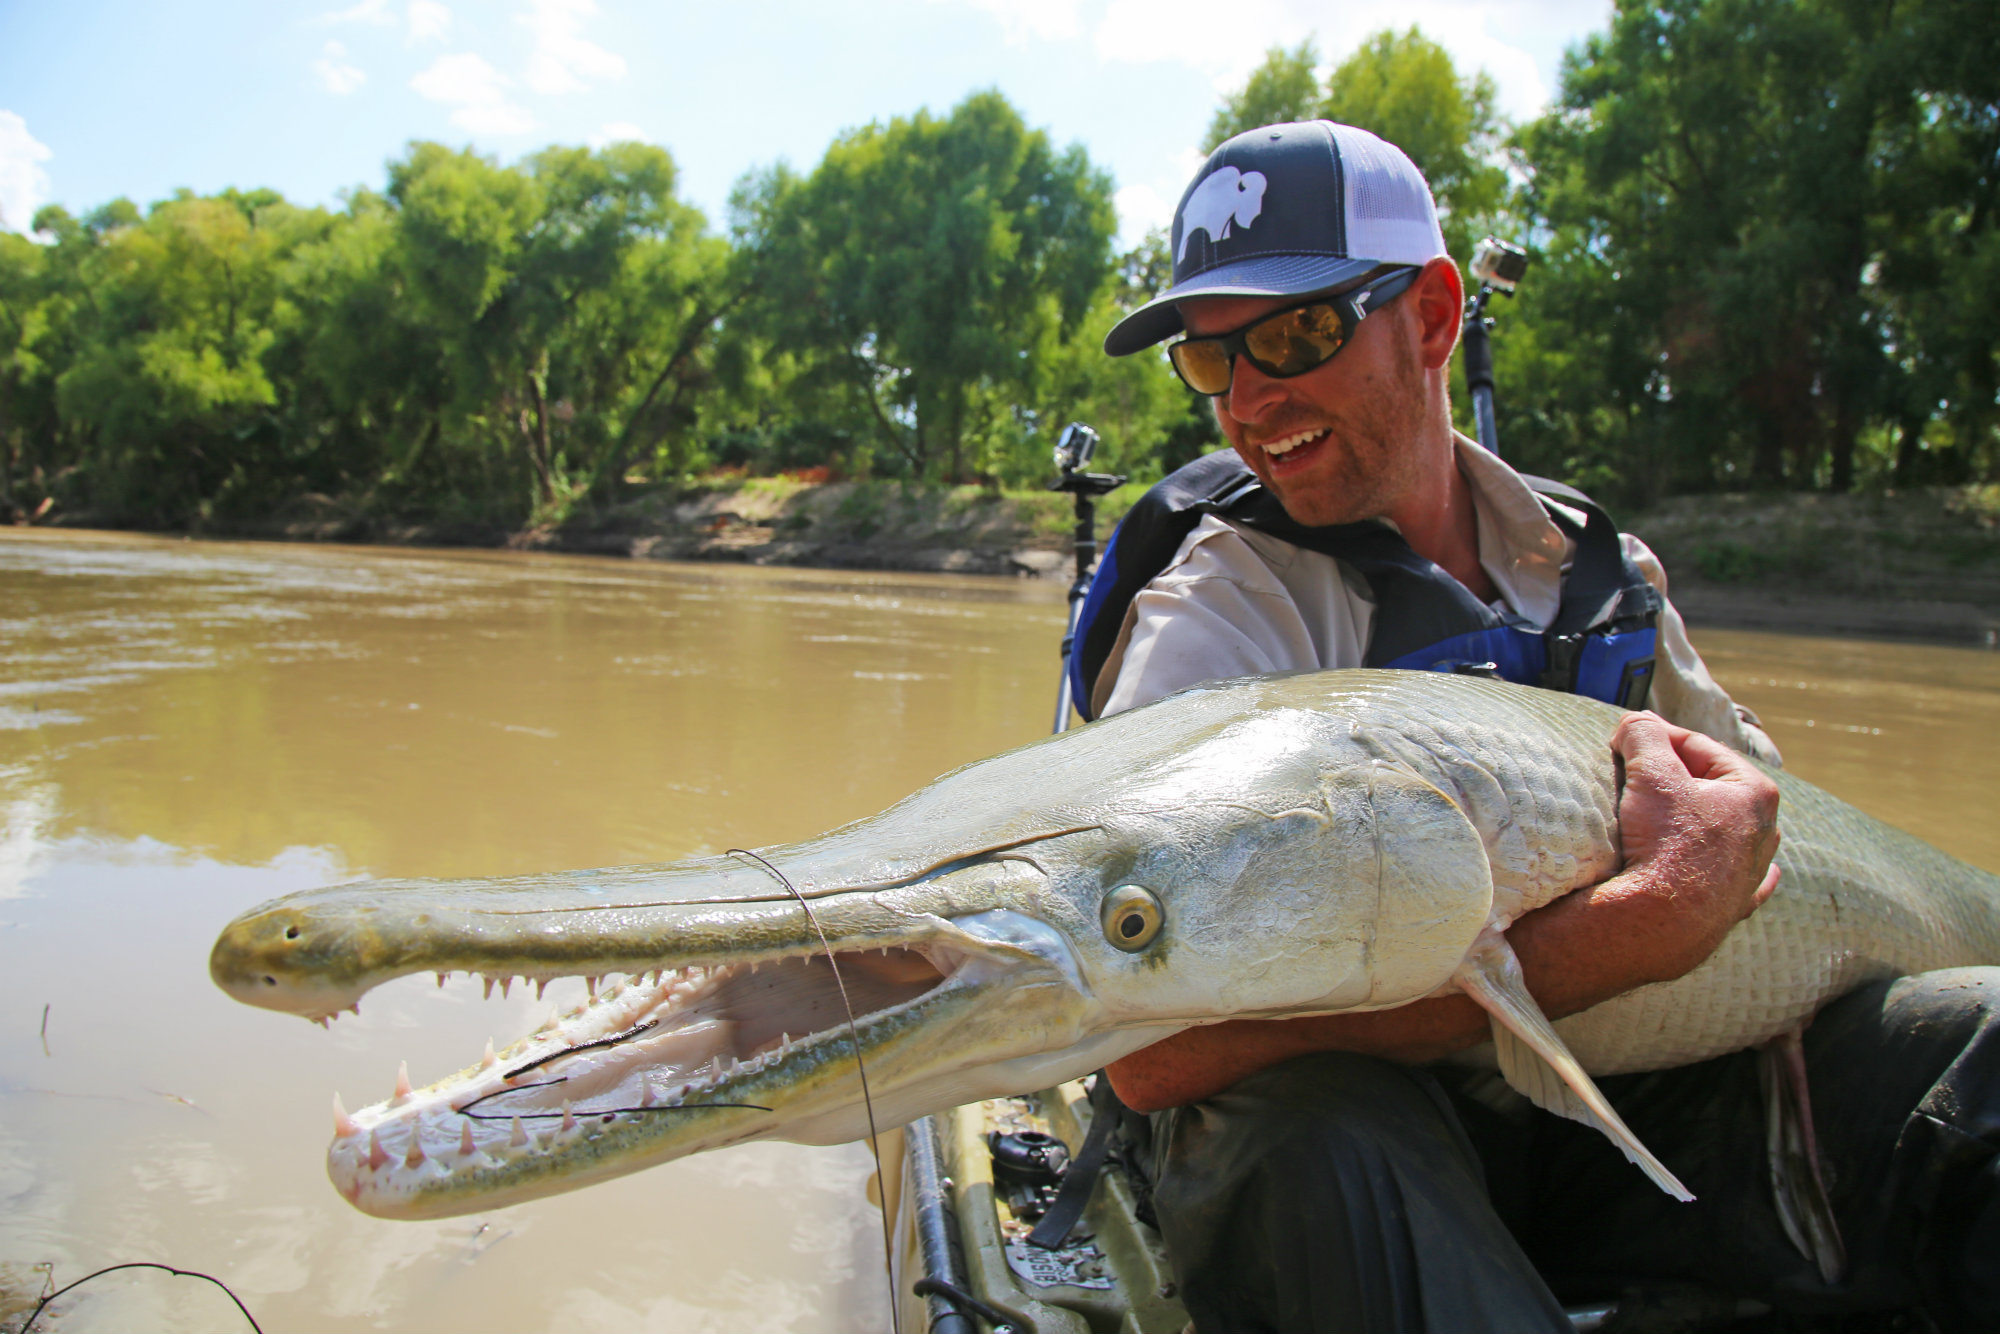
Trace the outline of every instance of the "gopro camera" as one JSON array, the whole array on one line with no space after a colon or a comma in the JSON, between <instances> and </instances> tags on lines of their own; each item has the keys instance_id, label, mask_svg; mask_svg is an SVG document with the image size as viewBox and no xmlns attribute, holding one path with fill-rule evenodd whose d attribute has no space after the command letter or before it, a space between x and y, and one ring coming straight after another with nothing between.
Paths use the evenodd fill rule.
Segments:
<instances>
[{"instance_id":1,"label":"gopro camera","mask_svg":"<svg viewBox=\"0 0 2000 1334\"><path fill-rule=\"evenodd\" d=\"M1529 260L1523 249L1489 235L1478 243L1469 266L1471 274L1482 283L1503 292L1511 294L1527 271Z\"/></svg>"},{"instance_id":2,"label":"gopro camera","mask_svg":"<svg viewBox=\"0 0 2000 1334\"><path fill-rule=\"evenodd\" d=\"M1095 430L1080 422L1072 422L1063 428L1054 445L1053 460L1059 470L1066 473L1084 468L1092 456L1099 442L1099 437Z\"/></svg>"}]
</instances>

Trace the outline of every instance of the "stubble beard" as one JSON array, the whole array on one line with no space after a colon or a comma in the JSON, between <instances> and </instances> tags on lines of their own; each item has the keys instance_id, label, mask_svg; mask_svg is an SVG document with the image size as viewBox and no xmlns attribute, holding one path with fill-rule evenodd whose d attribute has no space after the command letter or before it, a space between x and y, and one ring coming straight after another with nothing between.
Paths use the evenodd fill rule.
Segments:
<instances>
[{"instance_id":1,"label":"stubble beard","mask_svg":"<svg viewBox=\"0 0 2000 1334\"><path fill-rule=\"evenodd\" d=\"M1301 407L1259 428L1259 439L1275 439L1296 431L1321 427L1329 432L1306 469L1290 476L1276 476L1271 459L1260 446L1233 441L1238 452L1295 521L1312 528L1386 517L1420 482L1424 461L1418 438L1424 417L1426 388L1417 354L1404 337L1397 337L1391 375L1368 382L1335 409Z\"/></svg>"}]
</instances>

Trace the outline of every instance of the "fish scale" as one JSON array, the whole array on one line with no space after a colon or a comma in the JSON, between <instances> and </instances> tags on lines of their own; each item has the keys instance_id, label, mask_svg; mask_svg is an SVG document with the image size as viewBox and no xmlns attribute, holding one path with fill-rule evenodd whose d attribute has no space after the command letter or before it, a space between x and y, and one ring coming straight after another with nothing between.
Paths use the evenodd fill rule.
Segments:
<instances>
[{"instance_id":1,"label":"fish scale","mask_svg":"<svg viewBox=\"0 0 2000 1334\"><path fill-rule=\"evenodd\" d=\"M2000 878L1966 864L1784 772L1763 766L1780 788L1781 882L1769 902L1730 933L1710 959L1679 979L1642 987L1554 1024L1584 1069L1599 1076L1682 1066L1755 1045L1796 1026L1829 1000L1874 979L2000 960ZM1550 692L1503 689L1506 706L1498 709L1486 690L1395 680L1356 713L1357 725L1398 729L1450 772L1452 752L1505 774L1514 818L1528 834L1536 872L1524 882L1524 911L1600 878L1615 837L1615 772L1605 758L1622 712L1594 701Z\"/></svg>"}]
</instances>

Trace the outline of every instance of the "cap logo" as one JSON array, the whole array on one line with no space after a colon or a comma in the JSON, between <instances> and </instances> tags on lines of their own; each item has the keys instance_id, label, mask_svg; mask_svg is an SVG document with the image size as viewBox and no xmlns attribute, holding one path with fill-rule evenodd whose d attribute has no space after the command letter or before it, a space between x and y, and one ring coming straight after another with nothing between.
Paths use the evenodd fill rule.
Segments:
<instances>
[{"instance_id":1,"label":"cap logo","mask_svg":"<svg viewBox=\"0 0 2000 1334\"><path fill-rule=\"evenodd\" d=\"M1181 211L1182 240L1175 264L1184 262L1188 247L1197 231L1207 232L1212 244L1227 239L1234 224L1248 229L1260 214L1267 182L1263 173L1254 171L1243 173L1234 167L1224 166L1206 177L1190 194Z\"/></svg>"}]
</instances>

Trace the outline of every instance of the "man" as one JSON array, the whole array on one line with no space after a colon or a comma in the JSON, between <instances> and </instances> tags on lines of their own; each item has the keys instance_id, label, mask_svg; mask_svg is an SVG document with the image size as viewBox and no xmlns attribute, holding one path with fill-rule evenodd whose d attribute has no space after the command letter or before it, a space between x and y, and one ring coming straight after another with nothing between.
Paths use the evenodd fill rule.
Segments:
<instances>
[{"instance_id":1,"label":"man","mask_svg":"<svg viewBox=\"0 0 2000 1334\"><path fill-rule=\"evenodd\" d=\"M1106 552L1079 643L1076 697L1090 716L1117 712L1203 680L1263 671L1380 665L1467 669L1658 709L1628 716L1614 743L1624 765L1622 874L1520 919L1508 933L1542 1009L1555 1018L1693 969L1774 887L1776 789L1742 754L1778 760L1752 716L1730 703L1689 644L1657 561L1573 491L1528 482L1452 429L1445 379L1463 308L1462 279L1445 253L1428 187L1402 152L1357 128L1315 122L1249 131L1216 149L1181 201L1174 226L1174 286L1111 331L1105 350L1123 356L1185 332L1169 352L1184 381L1209 396L1231 447L1154 488ZM1832 1283L1785 1239L1764 1191L1763 1109L1754 1054L1604 1084L1630 1124L1702 1197L1694 1206L1667 1201L1594 1132L1544 1115L1490 1080L1421 1065L1485 1039L1486 1016L1465 996L1437 997L1391 1011L1286 1021L1233 1021L1190 1030L1112 1065L1111 1082L1129 1106L1155 1117L1156 1208L1198 1329L1569 1329L1538 1267L1578 1291L1689 1281L1803 1308L1881 1309L1927 1302L1939 1324L1977 1327L2000 1310L1973 1245L2000 1241L2000 1182L1991 1181L2000 1114L1984 1121L2000 1039L1985 1040L2000 989L1988 969L1936 989L1919 979L1866 990L1829 1007L1806 1040L1836 1213L1854 1264Z\"/></svg>"}]
</instances>

